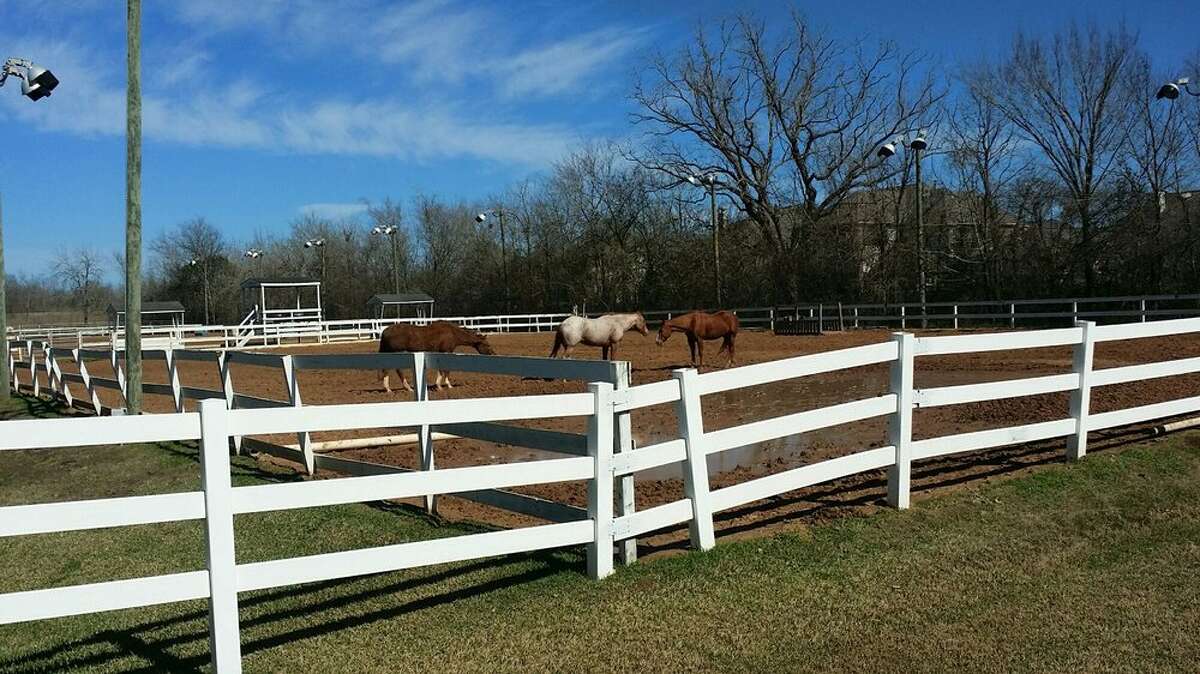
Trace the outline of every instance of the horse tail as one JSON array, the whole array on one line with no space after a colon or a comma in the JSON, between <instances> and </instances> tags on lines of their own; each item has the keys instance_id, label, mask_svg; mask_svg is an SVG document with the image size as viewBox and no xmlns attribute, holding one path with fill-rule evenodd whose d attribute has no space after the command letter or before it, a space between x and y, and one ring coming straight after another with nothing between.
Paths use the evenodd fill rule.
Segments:
<instances>
[{"instance_id":1,"label":"horse tail","mask_svg":"<svg viewBox=\"0 0 1200 674\"><path fill-rule=\"evenodd\" d=\"M555 338L553 347L549 357L551 358L555 358L561 349L565 348L566 344L562 333L561 326L555 330Z\"/></svg>"}]
</instances>

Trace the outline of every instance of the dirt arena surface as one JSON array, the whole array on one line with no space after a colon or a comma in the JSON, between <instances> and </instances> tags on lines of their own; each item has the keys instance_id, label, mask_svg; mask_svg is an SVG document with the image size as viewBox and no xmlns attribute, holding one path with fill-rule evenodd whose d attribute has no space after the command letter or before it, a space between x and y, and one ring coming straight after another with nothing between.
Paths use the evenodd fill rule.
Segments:
<instances>
[{"instance_id":1,"label":"dirt arena surface","mask_svg":"<svg viewBox=\"0 0 1200 674\"><path fill-rule=\"evenodd\" d=\"M888 365L881 364L704 396L704 424L707 431L883 394L888 386ZM886 418L880 417L710 456L711 485L715 489L766 474L886 444ZM846 512L869 512L880 505L886 478L880 473L859 475L720 513L718 535L764 532ZM984 382L1071 372L1071 349L1066 347L917 358L917 388ZM1069 393L1053 394L919 410L914 413L915 439L1068 418ZM1063 459L1063 440L921 462L914 466L914 496L974 483L989 477ZM814 336L777 336L763 332L742 332L737 342L738 364L750 364L890 340L888 330L863 330ZM411 393L385 393L377 371L302 371L299 376L304 404L379 402L411 399ZM1200 395L1200 375L1186 375L1092 389L1093 413ZM584 383L464 373L453 375L454 389L433 392L433 398L463 398L577 392L587 390ZM1200 356L1200 335L1177 336L1097 344L1096 369ZM634 385L668 379L674 369L689 366L686 341L677 335L660 349L650 337L629 333L621 345L618 358L632 362ZM546 458L554 455L471 440L456 439L435 441L436 466L443 468ZM678 499L683 494L678 465L638 474L636 498L639 510ZM666 405L634 411L632 421L636 445L642 446L677 437L674 406ZM232 374L237 392L266 398L287 399L281 370L236 364ZM498 334L489 338L498 354L545 356L552 345L552 332ZM446 497L439 508L443 517L478 519L504 526L533 522L524 517ZM340 456L409 467L419 465L415 445L337 451ZM517 490L584 507L587 494L582 484L563 483ZM185 362L178 368L184 386L219 389L216 364ZM267 351L296 354L376 352L375 342L280 348ZM645 553L678 548L687 537L685 526L638 542ZM530 426L583 433L583 418L530 421ZM146 361L146 382L167 382L164 363ZM376 429L362 433L315 434L315 440L397 433L403 429ZM1093 450L1119 443L1123 431L1092 435ZM149 411L171 411L169 398L147 395ZM89 363L89 370L99 376L112 376L106 363ZM599 358L599 349L578 348L576 357ZM295 443L295 437L266 437L274 442ZM114 405L119 401L106 390L103 402ZM715 341L706 352L717 363ZM942 330L921 334L952 334Z\"/></svg>"}]
</instances>

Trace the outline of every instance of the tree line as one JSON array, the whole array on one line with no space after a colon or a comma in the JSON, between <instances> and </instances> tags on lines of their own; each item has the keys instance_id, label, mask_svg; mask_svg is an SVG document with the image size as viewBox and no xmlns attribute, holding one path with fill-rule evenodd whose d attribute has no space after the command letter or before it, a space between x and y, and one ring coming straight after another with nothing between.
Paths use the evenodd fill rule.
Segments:
<instances>
[{"instance_id":1,"label":"tree line","mask_svg":"<svg viewBox=\"0 0 1200 674\"><path fill-rule=\"evenodd\" d=\"M1156 65L1125 26L1069 25L1050 37L1017 34L1004 53L950 68L890 42L844 43L797 12L783 25L748 15L698 27L685 47L647 60L632 87L631 141L583 144L540 174L515 183L500 195L468 203L428 195L367 205L354 217L333 219L307 213L283 232L232 240L203 216L179 224L152 241L145 298L182 300L192 322L226 323L240 321L239 283L254 276L320 278L328 318L361 317L374 293L421 290L435 297L439 314L714 307L719 286L724 307L827 301L914 301L923 282L930 301L1018 297L1193 292L1200 265L1200 192L1200 129L1200 99L1154 100L1158 86L1185 73L1200 75L1200 59ZM94 251L76 250L60 254L56 286L31 278L10 280L10 311L68 301L93 318L97 299L114 292L98 281L107 265ZM917 153L908 147L920 135L929 145L921 154L923 227L917 228ZM715 273L714 237L719 240L720 274ZM887 142L897 150L890 158L877 152ZM716 233L709 198L716 198Z\"/></svg>"}]
</instances>

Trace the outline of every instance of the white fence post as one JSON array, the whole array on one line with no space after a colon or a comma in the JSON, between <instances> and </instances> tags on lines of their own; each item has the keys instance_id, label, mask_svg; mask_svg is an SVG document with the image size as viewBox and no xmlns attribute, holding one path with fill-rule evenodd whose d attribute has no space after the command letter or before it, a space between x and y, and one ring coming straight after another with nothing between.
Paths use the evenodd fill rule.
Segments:
<instances>
[{"instance_id":1,"label":"white fence post","mask_svg":"<svg viewBox=\"0 0 1200 674\"><path fill-rule=\"evenodd\" d=\"M231 364L229 361L227 351L222 351L217 360L218 374L227 409L231 410L235 408L235 391L233 387L231 372ZM240 455L242 447L242 436L233 436L233 443L235 451Z\"/></svg>"},{"instance_id":2,"label":"white fence post","mask_svg":"<svg viewBox=\"0 0 1200 674\"><path fill-rule=\"evenodd\" d=\"M1140 299L1140 322L1146 322L1147 318L1146 312L1147 308L1145 299Z\"/></svg>"},{"instance_id":3,"label":"white fence post","mask_svg":"<svg viewBox=\"0 0 1200 674\"><path fill-rule=\"evenodd\" d=\"M33 396L38 397L40 393L40 384L37 376L36 363L36 358L34 352L32 340L27 340L26 345L26 350L29 360L29 372L31 379L31 385Z\"/></svg>"},{"instance_id":4,"label":"white fence post","mask_svg":"<svg viewBox=\"0 0 1200 674\"><path fill-rule=\"evenodd\" d=\"M293 355L282 356L282 368L285 384L288 389L289 401L292 406L296 408L302 407L302 404L298 380L293 361ZM315 468L315 463L311 441L311 435L307 432L299 432L296 437L302 453L307 473L313 475Z\"/></svg>"},{"instance_id":5,"label":"white fence post","mask_svg":"<svg viewBox=\"0 0 1200 674\"><path fill-rule=\"evenodd\" d=\"M96 389L83 359L80 353L80 349L76 349L72 351L84 387L92 404L94 411L98 417L101 413L101 406Z\"/></svg>"},{"instance_id":6,"label":"white fence post","mask_svg":"<svg viewBox=\"0 0 1200 674\"><path fill-rule=\"evenodd\" d=\"M681 396L677 412L680 436L684 439L686 451L684 467L685 492L692 505L692 516L689 526L692 546L702 550L711 549L715 544L715 537L708 476L707 454L704 442L703 419L697 371L691 368L673 371L672 376L679 384Z\"/></svg>"},{"instance_id":7,"label":"white fence post","mask_svg":"<svg viewBox=\"0 0 1200 674\"><path fill-rule=\"evenodd\" d=\"M1079 320L1078 311L1078 302L1071 302L1072 310L1072 324L1076 324Z\"/></svg>"},{"instance_id":8,"label":"white fence post","mask_svg":"<svg viewBox=\"0 0 1200 674\"><path fill-rule=\"evenodd\" d=\"M1009 307L1010 311L1009 310L1010 318L1010 327L1015 327L1016 314L1015 313L1015 303L1010 303Z\"/></svg>"},{"instance_id":9,"label":"white fence post","mask_svg":"<svg viewBox=\"0 0 1200 674\"><path fill-rule=\"evenodd\" d=\"M901 304L900 307L900 322L902 330L906 329L906 310L905 305Z\"/></svg>"},{"instance_id":10,"label":"white fence post","mask_svg":"<svg viewBox=\"0 0 1200 674\"><path fill-rule=\"evenodd\" d=\"M854 327L856 329L860 328L859 321L859 309L856 305L853 309Z\"/></svg>"},{"instance_id":11,"label":"white fence post","mask_svg":"<svg viewBox=\"0 0 1200 674\"><path fill-rule=\"evenodd\" d=\"M892 415L889 425L889 442L895 447L895 464L891 467L888 477L888 504L900 509L908 508L910 503L912 425L914 360L916 342L914 335L907 333L893 333L893 339L898 347L898 356L891 366L890 390L897 398L897 411Z\"/></svg>"},{"instance_id":12,"label":"white fence post","mask_svg":"<svg viewBox=\"0 0 1200 674\"><path fill-rule=\"evenodd\" d=\"M241 663L234 532L227 418L228 412L222 402L216 399L200 400L202 488L204 493L207 564L209 579L210 602L209 619L209 640L214 669L219 672L241 672Z\"/></svg>"},{"instance_id":13,"label":"white fence post","mask_svg":"<svg viewBox=\"0 0 1200 674\"><path fill-rule=\"evenodd\" d=\"M417 401L425 401L429 399L426 353L413 353L413 376L414 396ZM435 464L431 428L428 424L422 424L418 429L418 446L421 470L426 471L434 470ZM427 494L424 499L427 512L431 514L435 514L437 502L436 494Z\"/></svg>"},{"instance_id":14,"label":"white fence post","mask_svg":"<svg viewBox=\"0 0 1200 674\"><path fill-rule=\"evenodd\" d=\"M173 349L166 349L164 352L168 373L169 382L172 390L173 400L176 412L184 412L184 399L182 393L182 389L178 373L176 360Z\"/></svg>"},{"instance_id":15,"label":"white fence post","mask_svg":"<svg viewBox=\"0 0 1200 674\"><path fill-rule=\"evenodd\" d=\"M1079 386L1071 393L1070 412L1076 423L1075 433L1068 437L1067 456L1068 460L1077 460L1086 456L1088 418L1090 406L1090 393L1095 344L1093 330L1095 323L1091 321L1081 321L1076 324L1082 329L1082 340L1074 347L1073 372L1079 375Z\"/></svg>"},{"instance_id":16,"label":"white fence post","mask_svg":"<svg viewBox=\"0 0 1200 674\"><path fill-rule=\"evenodd\" d=\"M953 305L953 330L959 330L958 305Z\"/></svg>"},{"instance_id":17,"label":"white fence post","mask_svg":"<svg viewBox=\"0 0 1200 674\"><path fill-rule=\"evenodd\" d=\"M635 495L636 490L634 474L629 474L620 477L616 485L617 501L619 505L619 515L623 517L634 514L636 510ZM614 431L614 450L618 453L631 452L634 448L633 443L631 413L627 411L616 415ZM614 362L616 375L615 391L627 390L631 384L631 367L628 361ZM627 538L620 542L618 553L623 564L627 565L635 563L637 559L637 542L635 538Z\"/></svg>"},{"instance_id":18,"label":"white fence post","mask_svg":"<svg viewBox=\"0 0 1200 674\"><path fill-rule=\"evenodd\" d=\"M614 534L613 525L614 479L612 463L613 453L613 385L606 382L588 384L595 402L594 414L588 419L588 453L594 460L595 476L588 482L588 513L594 524L594 542L587 547L587 562L589 576L596 580L612 575L614 568Z\"/></svg>"}]
</instances>

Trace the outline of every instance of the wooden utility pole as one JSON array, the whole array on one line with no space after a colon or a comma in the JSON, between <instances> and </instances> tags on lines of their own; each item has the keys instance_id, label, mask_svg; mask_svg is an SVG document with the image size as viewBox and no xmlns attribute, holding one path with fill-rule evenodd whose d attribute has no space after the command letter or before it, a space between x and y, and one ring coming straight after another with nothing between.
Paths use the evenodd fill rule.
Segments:
<instances>
[{"instance_id":1,"label":"wooden utility pole","mask_svg":"<svg viewBox=\"0 0 1200 674\"><path fill-rule=\"evenodd\" d=\"M10 390L11 374L9 366L9 355L7 335L6 304L6 274L4 266L2 214L2 205L0 205L0 340L4 345L3 351L0 355L0 391L0 400L8 400L10 396Z\"/></svg>"},{"instance_id":2,"label":"wooden utility pole","mask_svg":"<svg viewBox=\"0 0 1200 674\"><path fill-rule=\"evenodd\" d=\"M142 406L141 309L141 104L140 81L140 44L141 0L127 0L127 160L126 183L126 316L125 339L126 379L126 405L128 414L140 414Z\"/></svg>"}]
</instances>

